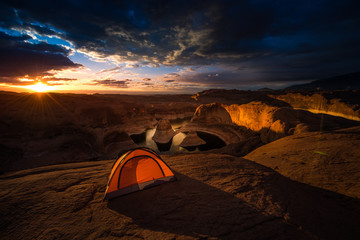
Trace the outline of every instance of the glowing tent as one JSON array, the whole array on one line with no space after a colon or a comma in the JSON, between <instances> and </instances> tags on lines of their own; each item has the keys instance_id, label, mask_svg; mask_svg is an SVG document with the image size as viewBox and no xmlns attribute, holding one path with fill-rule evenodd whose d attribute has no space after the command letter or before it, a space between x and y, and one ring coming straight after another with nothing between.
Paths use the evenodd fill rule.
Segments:
<instances>
[{"instance_id":1,"label":"glowing tent","mask_svg":"<svg viewBox=\"0 0 360 240\"><path fill-rule=\"evenodd\" d=\"M160 157L157 153L150 149L145 147L133 149L127 152L115 161L112 167L111 173L108 181L104 199L110 199L130 193L148 188L167 182L176 180L176 178L171 170L165 162Z\"/></svg>"}]
</instances>

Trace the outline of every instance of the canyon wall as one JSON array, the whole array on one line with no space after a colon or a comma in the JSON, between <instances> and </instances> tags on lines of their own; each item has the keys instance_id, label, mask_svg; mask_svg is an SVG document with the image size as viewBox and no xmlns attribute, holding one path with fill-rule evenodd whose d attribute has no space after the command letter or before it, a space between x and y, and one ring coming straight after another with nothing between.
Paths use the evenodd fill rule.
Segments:
<instances>
[{"instance_id":1,"label":"canyon wall","mask_svg":"<svg viewBox=\"0 0 360 240\"><path fill-rule=\"evenodd\" d=\"M240 133L238 133L239 137L236 139L230 136L237 132L235 126L241 126L259 134L262 142L265 143L270 142L282 137L286 136L291 128L296 126L298 122L291 112L295 110L287 108L282 108L270 106L262 102L255 101L245 104L236 104L228 105L216 103L206 104L199 106L195 112L191 122L190 126L194 126L197 124L198 129L212 129L214 124L218 124L218 129L215 133L222 136L222 139L227 139L227 144L246 140L244 136ZM233 131L229 131L228 129L234 129Z\"/></svg>"},{"instance_id":2,"label":"canyon wall","mask_svg":"<svg viewBox=\"0 0 360 240\"><path fill-rule=\"evenodd\" d=\"M137 146L128 135L142 133L147 129L152 128L158 122L158 118L173 119L191 116L199 104L193 102L190 95L164 95L144 96L85 94L70 94L50 93L36 94L4 92L0 92L0 149L4 153L0 157L0 171L16 170L26 168L28 163L32 166L40 166L59 163L90 160L109 159L115 158L120 151Z\"/></svg>"},{"instance_id":3,"label":"canyon wall","mask_svg":"<svg viewBox=\"0 0 360 240\"><path fill-rule=\"evenodd\" d=\"M308 131L320 131L341 128L347 126L355 126L357 122L333 116L327 115L326 116L312 113L308 111L294 109L290 107L281 107L273 106L263 102L257 101L244 104L234 104L228 105L216 103L206 104L199 106L195 112L190 124L182 129L189 129L189 125L192 131L201 131L199 129L207 129L210 131L213 126L217 124L217 131L213 131L213 134L217 135L226 140L226 144L240 142L253 135L247 135L247 137L237 131L235 126L242 127L250 131L259 135L262 143L268 143L291 134L296 134ZM233 137L235 132L238 136L237 138ZM232 128L232 131L227 130Z\"/></svg>"},{"instance_id":4,"label":"canyon wall","mask_svg":"<svg viewBox=\"0 0 360 240\"><path fill-rule=\"evenodd\" d=\"M285 108L273 107L257 101L246 104L239 105L235 104L228 106L223 106L227 111L231 117L232 122L237 125L246 127L254 131L259 133L261 138L262 142L266 143L271 142L287 135L290 128L296 126L297 121L296 121L291 113L292 109Z\"/></svg>"},{"instance_id":5,"label":"canyon wall","mask_svg":"<svg viewBox=\"0 0 360 240\"><path fill-rule=\"evenodd\" d=\"M268 95L274 98L285 102L290 104L293 108L298 109L302 109L310 111L314 113L323 113L335 116L338 116L353 120L360 121L360 94L356 91L351 92L321 93L311 93L307 94L303 93L290 93L278 95ZM349 99L349 101L346 100Z\"/></svg>"}]
</instances>

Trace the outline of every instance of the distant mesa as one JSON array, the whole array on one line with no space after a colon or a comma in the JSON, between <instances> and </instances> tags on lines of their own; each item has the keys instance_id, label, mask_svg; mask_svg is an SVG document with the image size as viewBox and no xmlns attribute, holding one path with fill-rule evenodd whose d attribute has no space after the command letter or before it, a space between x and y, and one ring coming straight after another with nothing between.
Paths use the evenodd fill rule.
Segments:
<instances>
[{"instance_id":1,"label":"distant mesa","mask_svg":"<svg viewBox=\"0 0 360 240\"><path fill-rule=\"evenodd\" d=\"M164 144L169 143L176 134L176 133L173 129L169 120L165 119L163 119L158 122L158 123L155 134L154 135L152 138L156 143Z\"/></svg>"},{"instance_id":2,"label":"distant mesa","mask_svg":"<svg viewBox=\"0 0 360 240\"><path fill-rule=\"evenodd\" d=\"M286 88L283 90L300 91L314 91L318 90L323 91L348 90L360 90L360 72L356 72L348 74L328 78L317 80L306 84L294 85Z\"/></svg>"},{"instance_id":3,"label":"distant mesa","mask_svg":"<svg viewBox=\"0 0 360 240\"><path fill-rule=\"evenodd\" d=\"M259 88L261 89L257 89L257 91L275 91L273 89L269 88Z\"/></svg>"},{"instance_id":4,"label":"distant mesa","mask_svg":"<svg viewBox=\"0 0 360 240\"><path fill-rule=\"evenodd\" d=\"M197 132L193 131L189 132L180 144L180 146L189 150L193 150L197 147L206 144L206 142L198 136Z\"/></svg>"}]
</instances>

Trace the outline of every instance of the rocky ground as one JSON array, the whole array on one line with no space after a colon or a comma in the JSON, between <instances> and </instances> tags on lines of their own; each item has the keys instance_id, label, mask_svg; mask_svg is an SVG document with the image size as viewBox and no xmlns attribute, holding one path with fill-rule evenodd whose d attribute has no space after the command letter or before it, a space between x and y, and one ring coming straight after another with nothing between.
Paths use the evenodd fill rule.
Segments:
<instances>
[{"instance_id":1,"label":"rocky ground","mask_svg":"<svg viewBox=\"0 0 360 240\"><path fill-rule=\"evenodd\" d=\"M359 149L360 143L360 127L351 128L331 131L311 132L289 136L260 147L243 157L273 169L281 174L294 180L349 196L350 197L360 199L360 153Z\"/></svg>"},{"instance_id":2,"label":"rocky ground","mask_svg":"<svg viewBox=\"0 0 360 240\"><path fill-rule=\"evenodd\" d=\"M110 172L112 161L101 161L56 165L8 173L0 177L1 239L357 239L360 233L358 226L360 214L345 204L350 199L343 195L293 181L268 168L243 158L219 154L189 154L176 156L165 156L164 159L174 171L179 181L165 184L109 201L102 201L108 176Z\"/></svg>"},{"instance_id":3,"label":"rocky ground","mask_svg":"<svg viewBox=\"0 0 360 240\"><path fill-rule=\"evenodd\" d=\"M360 157L358 148L360 144L360 122L338 117L358 113L357 93L352 92L346 101L335 98L345 93L298 96L309 103L308 110L319 103L328 114L317 114L295 108L292 93L268 91L257 92L230 90L208 90L193 96L187 95L171 96L167 95L141 96L111 95L37 94L0 93L0 239L272 239L357 239L360 234ZM164 159L174 171L179 180L109 201L102 202L107 180L113 160L100 160L113 158L120 152L136 146L129 134L143 133L145 129L156 126L160 119L177 119L192 116L191 122L176 132L212 134L223 140L226 147L190 154L163 155ZM331 116L333 110L338 112L337 116Z\"/></svg>"}]
</instances>

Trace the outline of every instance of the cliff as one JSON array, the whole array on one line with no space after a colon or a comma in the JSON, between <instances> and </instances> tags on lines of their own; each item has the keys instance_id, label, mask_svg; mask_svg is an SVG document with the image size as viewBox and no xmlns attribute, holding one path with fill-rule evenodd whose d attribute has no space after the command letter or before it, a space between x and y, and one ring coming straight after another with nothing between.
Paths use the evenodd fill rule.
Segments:
<instances>
[{"instance_id":1,"label":"cliff","mask_svg":"<svg viewBox=\"0 0 360 240\"><path fill-rule=\"evenodd\" d=\"M290 93L278 95L269 95L272 97L290 104L293 108L298 109L302 109L310 111L314 113L324 113L335 116L338 116L353 120L360 121L360 97L359 92L355 91L354 92L323 93Z\"/></svg>"},{"instance_id":2,"label":"cliff","mask_svg":"<svg viewBox=\"0 0 360 240\"><path fill-rule=\"evenodd\" d=\"M357 122L341 118L328 115L324 116L301 110L297 110L290 107L280 107L272 106L260 101L255 101L245 104L235 104L229 105L213 103L199 106L196 111L190 124L181 129L185 130L200 131L199 129L204 129L210 132L215 125L217 130L212 133L222 138L227 144L240 142L247 139L243 134L236 130L236 126L244 127L253 132L259 135L263 143L268 143L291 134L309 131L337 129L343 127L357 125ZM233 137L232 135L238 135L238 138Z\"/></svg>"}]
</instances>

